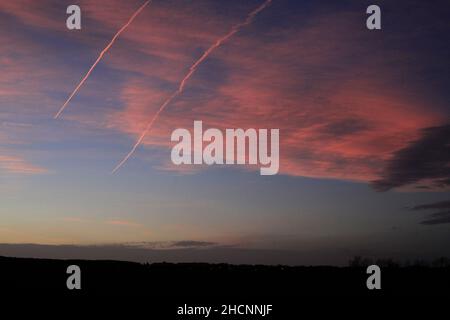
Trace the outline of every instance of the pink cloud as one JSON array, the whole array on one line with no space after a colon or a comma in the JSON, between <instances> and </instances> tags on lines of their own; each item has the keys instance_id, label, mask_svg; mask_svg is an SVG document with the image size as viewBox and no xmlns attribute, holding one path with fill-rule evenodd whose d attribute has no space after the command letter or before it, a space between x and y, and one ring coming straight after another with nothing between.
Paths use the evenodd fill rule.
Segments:
<instances>
[{"instance_id":1,"label":"pink cloud","mask_svg":"<svg viewBox=\"0 0 450 320\"><path fill-rule=\"evenodd\" d=\"M9 173L22 174L43 174L48 172L48 170L44 168L31 164L21 157L0 155L0 168L4 171Z\"/></svg>"},{"instance_id":2,"label":"pink cloud","mask_svg":"<svg viewBox=\"0 0 450 320\"><path fill-rule=\"evenodd\" d=\"M111 219L113 220L108 220L104 223L111 225L119 226L132 227L140 227L144 226L140 224L132 221L116 219Z\"/></svg>"},{"instance_id":3,"label":"pink cloud","mask_svg":"<svg viewBox=\"0 0 450 320\"><path fill-rule=\"evenodd\" d=\"M362 35L356 32L350 36L346 30L347 25L343 14L337 22L335 17L325 16L300 30L279 31L279 36L271 43L267 43L258 35L253 37L240 35L228 43L212 57L227 66L227 75L206 98L186 94L170 105L144 142L149 146L169 147L170 132L177 127L191 128L193 120L201 120L209 126L221 128L281 128L281 172L289 175L364 181L371 181L379 175L383 162L395 152L417 137L421 128L437 125L442 121L442 115L431 110L423 99L419 99L401 87L391 88L386 84L397 81L399 74L388 67L391 57L384 57L386 61L381 64L378 58L361 59L360 65L336 68L336 64L358 54L362 56L370 49L357 46ZM162 100L167 97L168 92L139 80L129 82L124 86L121 95L126 108L109 116L109 125L136 138ZM195 75L189 85L192 90L208 89L208 80ZM156 74L175 69L185 70L189 62L183 68L176 64L169 68L164 64L157 69ZM170 50L167 39L165 43L154 43ZM152 42L147 38L141 44L144 48ZM330 30L329 24L338 26Z\"/></svg>"},{"instance_id":4,"label":"pink cloud","mask_svg":"<svg viewBox=\"0 0 450 320\"><path fill-rule=\"evenodd\" d=\"M62 29L65 25L65 11L58 11L55 7L53 1L49 0L32 1L30 0L19 0L15 1L0 1L0 11L15 16L23 23L27 25L36 26L53 29ZM56 19L52 18L58 13L61 19Z\"/></svg>"},{"instance_id":5,"label":"pink cloud","mask_svg":"<svg viewBox=\"0 0 450 320\"><path fill-rule=\"evenodd\" d=\"M415 65L405 67L394 53L373 54L373 44L363 29L355 26L355 12L334 14L323 13L299 25L286 28L275 27L263 31L251 26L216 51L191 79L184 94L167 108L146 138L144 145L153 148L171 148L170 135L173 129L181 127L191 128L193 120L202 120L206 126L221 128L279 128L281 136L281 173L289 175L364 181L370 181L378 177L384 161L417 137L421 128L441 124L442 115L435 111L420 94L400 85L402 66L414 71ZM187 2L179 1L177 7L160 1L152 3L122 36L102 62L107 67L121 72L119 100L114 103L122 109L94 111L66 115L68 119L94 127L113 129L133 139L139 135L160 104L164 101L201 52L248 12L249 4L233 5L232 14L222 15L206 1ZM0 98L7 98L12 101L25 90L38 96L41 85L38 80L48 76L35 59L16 60L13 53L30 47L43 49L31 41L21 39L14 51L6 51L7 45L2 46L0 58L6 67L0 78ZM82 1L83 15L98 33L88 37L78 36L74 38L92 47L92 57L129 17L139 3L115 0ZM40 6L31 1L23 1L19 3L1 3L0 10L16 16L26 24L57 30L61 29L61 21L55 22L54 12L44 12ZM94 80L79 92L83 95L108 96L108 85L100 84ZM56 66L51 84L60 88L60 79L71 78L73 74L63 75L64 67ZM158 168L174 170L172 166L163 160ZM219 75L214 75L215 69L224 71ZM37 75L32 79L26 79L27 74ZM79 80L78 76L72 80L72 84ZM22 11L23 5L32 3ZM175 170L192 170L178 167ZM70 84L65 87L70 92Z\"/></svg>"}]
</instances>

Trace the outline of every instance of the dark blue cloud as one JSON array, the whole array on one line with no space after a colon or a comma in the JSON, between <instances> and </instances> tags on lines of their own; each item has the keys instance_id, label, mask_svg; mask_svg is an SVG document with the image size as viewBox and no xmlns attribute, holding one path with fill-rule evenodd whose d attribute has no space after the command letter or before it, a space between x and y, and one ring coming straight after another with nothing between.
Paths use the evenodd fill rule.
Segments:
<instances>
[{"instance_id":1,"label":"dark blue cloud","mask_svg":"<svg viewBox=\"0 0 450 320\"><path fill-rule=\"evenodd\" d=\"M429 128L422 130L422 137L401 150L397 151L389 161L387 161L382 178L371 183L375 189L379 191L386 191L398 187L421 182L427 180L432 182L432 187L443 188L450 186L449 182L450 178L450 124Z\"/></svg>"},{"instance_id":2,"label":"dark blue cloud","mask_svg":"<svg viewBox=\"0 0 450 320\"><path fill-rule=\"evenodd\" d=\"M443 201L432 203L418 205L409 209L414 211L421 210L439 210L439 211L432 213L428 215L426 220L422 221L421 224L426 225L434 225L450 223L450 201L447 200Z\"/></svg>"}]
</instances>

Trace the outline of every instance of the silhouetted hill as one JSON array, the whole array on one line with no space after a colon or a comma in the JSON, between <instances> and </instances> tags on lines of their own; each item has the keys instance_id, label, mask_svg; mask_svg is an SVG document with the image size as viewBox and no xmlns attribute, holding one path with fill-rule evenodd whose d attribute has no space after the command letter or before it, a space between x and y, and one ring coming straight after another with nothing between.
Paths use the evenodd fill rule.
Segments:
<instances>
[{"instance_id":1,"label":"silhouetted hill","mask_svg":"<svg viewBox=\"0 0 450 320\"><path fill-rule=\"evenodd\" d=\"M449 295L450 285L450 268L421 266L404 267L392 266L382 267L382 290L368 290L366 286L366 267L307 267L301 266L297 267L277 266L186 263L175 264L167 263L141 264L132 262L83 260L53 260L0 257L0 282L3 288L11 292L119 295L174 296L184 297L207 296L258 297L328 295ZM67 275L66 270L69 265L77 265L81 268L82 290L67 290L66 283Z\"/></svg>"}]
</instances>

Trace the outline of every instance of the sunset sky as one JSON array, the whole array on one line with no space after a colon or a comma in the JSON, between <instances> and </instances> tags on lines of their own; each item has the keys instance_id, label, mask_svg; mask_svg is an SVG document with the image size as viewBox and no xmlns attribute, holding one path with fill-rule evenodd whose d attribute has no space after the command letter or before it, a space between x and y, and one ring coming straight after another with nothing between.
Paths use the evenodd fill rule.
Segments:
<instances>
[{"instance_id":1,"label":"sunset sky","mask_svg":"<svg viewBox=\"0 0 450 320\"><path fill-rule=\"evenodd\" d=\"M127 154L163 101L174 92L190 67L206 49L265 1L153 0L115 42L58 120L53 117L109 41L144 1L96 0L74 1L58 0L0 0L0 243L99 245L144 243L178 243L182 247L203 246L273 250L298 253L304 263L339 262L356 254L406 258L450 255L450 84L449 5L447 1L331 1L275 0L250 23L213 52L190 78L183 93L167 106L135 154L115 175L110 171ZM206 128L280 128L280 172L276 176L260 176L259 168L243 166L174 166L170 159L172 131L177 128L192 128L194 120L202 120ZM382 31L366 29L366 6L376 2L382 9ZM66 29L66 7L77 3L82 9L82 30Z\"/></svg>"}]
</instances>

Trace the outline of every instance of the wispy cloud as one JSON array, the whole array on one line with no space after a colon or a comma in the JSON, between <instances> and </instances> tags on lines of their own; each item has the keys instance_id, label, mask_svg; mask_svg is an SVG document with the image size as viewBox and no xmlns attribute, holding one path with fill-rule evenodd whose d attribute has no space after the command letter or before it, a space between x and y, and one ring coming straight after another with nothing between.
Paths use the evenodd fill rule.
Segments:
<instances>
[{"instance_id":1,"label":"wispy cloud","mask_svg":"<svg viewBox=\"0 0 450 320\"><path fill-rule=\"evenodd\" d=\"M413 206L411 209L412 210L418 210L437 209L450 209L450 201L441 201L439 202L431 203Z\"/></svg>"},{"instance_id":2,"label":"wispy cloud","mask_svg":"<svg viewBox=\"0 0 450 320\"><path fill-rule=\"evenodd\" d=\"M397 151L407 146L410 141L421 136L421 128L442 124L442 114L430 108L425 100L411 98L412 94L403 87L393 90L387 83L395 83L403 76L389 66L396 60L395 54L387 50L384 62L366 52L370 46L360 45L366 43L365 35L354 26L356 17L352 12L336 15L322 14L301 28L293 27L262 32L239 35L234 42L228 44L201 68L183 98L173 102L169 112L160 115L162 120L152 128L152 134L141 142L148 147L171 147L168 138L172 129L179 127L192 127L192 120L201 119L208 126L219 128L281 128L281 173L289 175L339 179L369 182L380 177L384 163ZM167 92L168 85L149 86L143 79L136 78L134 82L128 83L123 87L122 98L125 104L124 109L111 114L108 120L110 126L129 135L138 137L145 126L146 115L158 112L153 106L160 104ZM154 47L165 48L173 53L179 48L176 43L159 43L151 38L146 40L155 43ZM158 75L162 68L172 73L174 69L163 65L155 68ZM348 61L342 68L332 67L340 61ZM354 59L355 55L366 58ZM169 81L171 87L176 81ZM151 43L141 43L145 47ZM335 27L330 30L330 23Z\"/></svg>"},{"instance_id":3,"label":"wispy cloud","mask_svg":"<svg viewBox=\"0 0 450 320\"><path fill-rule=\"evenodd\" d=\"M215 242L204 241L190 240L186 240L184 241L165 241L143 242L135 242L125 243L122 245L126 246L142 248L151 249L178 249L189 248L193 249L198 248L209 248L214 247L225 246Z\"/></svg>"},{"instance_id":4,"label":"wispy cloud","mask_svg":"<svg viewBox=\"0 0 450 320\"><path fill-rule=\"evenodd\" d=\"M37 166L32 164L28 162L24 159L20 157L16 156L10 156L0 155L0 169L7 173L22 174L41 174L48 173L48 170L42 167Z\"/></svg>"},{"instance_id":5,"label":"wispy cloud","mask_svg":"<svg viewBox=\"0 0 450 320\"><path fill-rule=\"evenodd\" d=\"M425 217L427 218L420 223L426 225L437 225L450 223L450 201L445 200L447 201L443 201L432 203L423 204L414 206L408 209L415 211L423 211L438 210Z\"/></svg>"},{"instance_id":6,"label":"wispy cloud","mask_svg":"<svg viewBox=\"0 0 450 320\"><path fill-rule=\"evenodd\" d=\"M90 221L84 218L78 217L63 217L58 220L60 220L66 222L73 222L77 223L88 222Z\"/></svg>"},{"instance_id":7,"label":"wispy cloud","mask_svg":"<svg viewBox=\"0 0 450 320\"><path fill-rule=\"evenodd\" d=\"M113 219L105 221L106 224L118 226L133 227L143 227L143 225L132 221L116 219Z\"/></svg>"}]
</instances>

